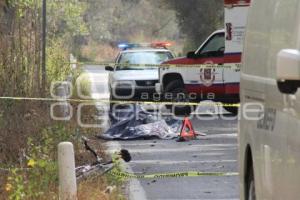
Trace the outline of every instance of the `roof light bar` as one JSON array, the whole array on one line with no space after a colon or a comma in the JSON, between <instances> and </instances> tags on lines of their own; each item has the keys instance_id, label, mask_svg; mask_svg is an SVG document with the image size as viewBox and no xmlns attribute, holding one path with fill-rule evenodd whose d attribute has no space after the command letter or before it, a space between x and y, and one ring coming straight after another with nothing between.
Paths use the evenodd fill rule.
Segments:
<instances>
[{"instance_id":1,"label":"roof light bar","mask_svg":"<svg viewBox=\"0 0 300 200\"><path fill-rule=\"evenodd\" d=\"M144 47L159 48L167 48L173 44L169 42L154 42L152 43L142 43L138 44L128 43L120 43L118 46L118 48L122 50L126 50L132 48L140 48Z\"/></svg>"},{"instance_id":2,"label":"roof light bar","mask_svg":"<svg viewBox=\"0 0 300 200\"><path fill-rule=\"evenodd\" d=\"M166 48L172 46L172 43L170 42L155 42L150 44L152 45L150 46L154 47L159 48L157 47Z\"/></svg>"}]
</instances>

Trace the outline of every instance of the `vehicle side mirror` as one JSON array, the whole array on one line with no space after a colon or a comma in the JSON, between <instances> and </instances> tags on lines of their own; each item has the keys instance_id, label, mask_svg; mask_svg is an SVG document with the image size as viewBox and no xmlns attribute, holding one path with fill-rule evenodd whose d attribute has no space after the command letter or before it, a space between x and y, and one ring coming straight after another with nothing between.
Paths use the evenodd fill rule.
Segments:
<instances>
[{"instance_id":1,"label":"vehicle side mirror","mask_svg":"<svg viewBox=\"0 0 300 200\"><path fill-rule=\"evenodd\" d=\"M277 67L276 65L277 81L278 88L282 93L289 94L293 94L297 92L297 90L300 86L300 51L295 49L282 49L277 55Z\"/></svg>"},{"instance_id":2,"label":"vehicle side mirror","mask_svg":"<svg viewBox=\"0 0 300 200\"><path fill-rule=\"evenodd\" d=\"M110 66L105 66L105 70L108 71L114 71L114 68Z\"/></svg>"},{"instance_id":3,"label":"vehicle side mirror","mask_svg":"<svg viewBox=\"0 0 300 200\"><path fill-rule=\"evenodd\" d=\"M194 51L190 51L192 52L188 52L186 57L190 59L195 59L196 57L196 55Z\"/></svg>"}]
</instances>

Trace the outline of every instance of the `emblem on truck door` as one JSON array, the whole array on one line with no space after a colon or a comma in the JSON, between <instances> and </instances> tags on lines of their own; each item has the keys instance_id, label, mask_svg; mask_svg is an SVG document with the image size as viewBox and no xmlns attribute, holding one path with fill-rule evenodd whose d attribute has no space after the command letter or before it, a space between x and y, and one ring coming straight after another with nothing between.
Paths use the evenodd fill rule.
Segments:
<instances>
[{"instance_id":1,"label":"emblem on truck door","mask_svg":"<svg viewBox=\"0 0 300 200\"><path fill-rule=\"evenodd\" d=\"M200 79L203 84L204 85L208 87L212 85L215 80L215 69L200 69Z\"/></svg>"},{"instance_id":2,"label":"emblem on truck door","mask_svg":"<svg viewBox=\"0 0 300 200\"><path fill-rule=\"evenodd\" d=\"M231 41L232 39L232 24L230 23L226 23L226 40L227 40Z\"/></svg>"}]
</instances>

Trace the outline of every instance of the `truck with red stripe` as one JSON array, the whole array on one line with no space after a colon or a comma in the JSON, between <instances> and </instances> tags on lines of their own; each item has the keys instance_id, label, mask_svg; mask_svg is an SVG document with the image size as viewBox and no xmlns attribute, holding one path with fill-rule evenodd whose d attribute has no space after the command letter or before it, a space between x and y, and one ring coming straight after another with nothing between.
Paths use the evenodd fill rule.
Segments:
<instances>
[{"instance_id":1,"label":"truck with red stripe","mask_svg":"<svg viewBox=\"0 0 300 200\"><path fill-rule=\"evenodd\" d=\"M186 57L173 59L163 63L171 65L161 67L159 71L159 82L156 86L156 91L163 94L165 101L181 101L198 102L204 100L210 100L223 103L225 109L232 113L237 113L237 107L229 105L239 103L239 91L240 75L241 55L243 47L243 42L248 10L250 4L250 0L224 0L225 20L224 29L213 32L200 46L196 51L188 53ZM172 106L180 113L185 112L190 112L192 108L188 106L178 106Z\"/></svg>"}]
</instances>

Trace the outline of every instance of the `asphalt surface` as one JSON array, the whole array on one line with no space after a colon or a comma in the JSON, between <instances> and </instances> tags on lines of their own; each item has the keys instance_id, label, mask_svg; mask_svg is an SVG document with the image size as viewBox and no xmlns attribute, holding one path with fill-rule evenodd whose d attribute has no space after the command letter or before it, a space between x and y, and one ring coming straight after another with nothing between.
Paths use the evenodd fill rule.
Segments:
<instances>
[{"instance_id":1,"label":"asphalt surface","mask_svg":"<svg viewBox=\"0 0 300 200\"><path fill-rule=\"evenodd\" d=\"M192 123L196 131L207 134L204 136L198 136L198 139L180 143L175 140L145 140L123 141L113 141L107 142L108 149L112 151L122 148L126 148L131 152L132 160L129 165L124 166L126 171L137 175L144 174L169 173L176 172L196 171L207 172L237 172L237 119L222 119L216 114L203 115L204 112L210 113L210 108L205 108L201 107L201 115L194 114L192 117ZM172 178L129 180L128 185L127 194L129 199L138 200L148 199L151 200L185 200L194 199L209 200L216 199L220 200L239 199L238 176L201 176L199 177L188 177ZM107 90L92 78L100 75L102 83L106 81L107 74L103 69L103 67L87 66L86 71L91 76L93 93L100 94Z\"/></svg>"},{"instance_id":2,"label":"asphalt surface","mask_svg":"<svg viewBox=\"0 0 300 200\"><path fill-rule=\"evenodd\" d=\"M135 174L148 174L191 171L214 172L237 172L237 149L236 126L236 121L226 121L218 119L208 122L202 122L196 119L192 121L195 129L208 134L200 137L196 140L179 143L174 140L147 140L125 141L117 142L124 148L128 149L132 155L132 161L129 165ZM172 178L140 180L140 184L145 192L146 199L151 199L155 200L162 199L166 200L185 199L238 199L238 176L203 176L201 177L194 177ZM110 142L109 146L114 146L116 142Z\"/></svg>"}]
</instances>

